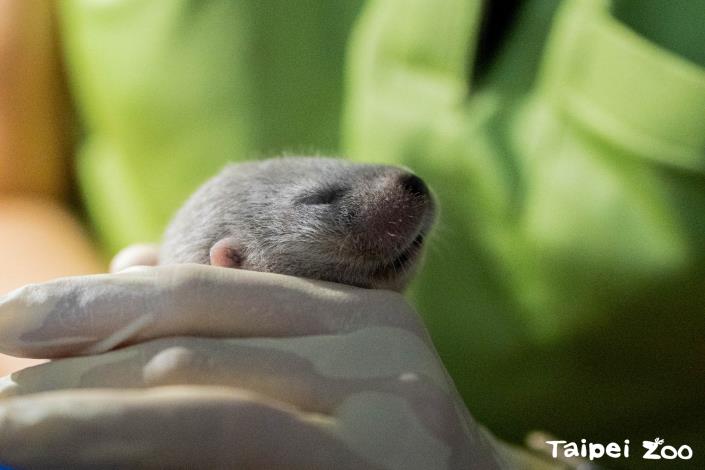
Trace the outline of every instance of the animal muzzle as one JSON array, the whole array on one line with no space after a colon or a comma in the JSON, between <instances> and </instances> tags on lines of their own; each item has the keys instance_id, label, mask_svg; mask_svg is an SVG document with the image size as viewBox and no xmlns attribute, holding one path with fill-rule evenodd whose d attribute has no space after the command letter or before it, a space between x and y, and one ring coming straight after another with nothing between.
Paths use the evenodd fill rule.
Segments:
<instances>
[{"instance_id":1,"label":"animal muzzle","mask_svg":"<svg viewBox=\"0 0 705 470\"><path fill-rule=\"evenodd\" d=\"M434 200L428 188L420 177L396 168L390 171L376 177L362 185L360 192L355 195L357 211L351 216L352 249L378 261L392 260L411 247L423 243L423 238L434 221Z\"/></svg>"}]
</instances>

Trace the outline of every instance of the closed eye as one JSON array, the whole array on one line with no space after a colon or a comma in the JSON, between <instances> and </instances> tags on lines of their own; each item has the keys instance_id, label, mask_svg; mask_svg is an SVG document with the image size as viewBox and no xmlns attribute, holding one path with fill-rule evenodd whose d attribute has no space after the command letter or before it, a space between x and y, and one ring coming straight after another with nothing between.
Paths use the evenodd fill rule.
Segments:
<instances>
[{"instance_id":1,"label":"closed eye","mask_svg":"<svg viewBox=\"0 0 705 470\"><path fill-rule=\"evenodd\" d=\"M311 193L306 195L299 200L300 203L308 205L325 205L332 204L339 200L345 193L345 189L340 187L324 187L326 188L321 188Z\"/></svg>"}]
</instances>

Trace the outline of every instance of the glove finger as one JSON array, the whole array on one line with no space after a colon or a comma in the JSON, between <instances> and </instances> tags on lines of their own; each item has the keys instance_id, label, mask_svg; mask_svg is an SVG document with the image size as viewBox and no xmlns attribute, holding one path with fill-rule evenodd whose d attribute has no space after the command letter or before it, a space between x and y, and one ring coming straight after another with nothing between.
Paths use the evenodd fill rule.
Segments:
<instances>
[{"instance_id":1,"label":"glove finger","mask_svg":"<svg viewBox=\"0 0 705 470\"><path fill-rule=\"evenodd\" d=\"M235 389L211 387L161 387L147 390L116 390L112 389L50 392L0 401L0 444L2 464L20 468L93 468L107 466L153 468L329 468L333 462L337 468L371 468L370 463L344 446L335 434L335 420L331 417L301 412L254 394Z\"/></svg>"},{"instance_id":2,"label":"glove finger","mask_svg":"<svg viewBox=\"0 0 705 470\"><path fill-rule=\"evenodd\" d=\"M499 460L492 443L471 421L466 422L472 429L448 428L441 437L418 421L416 414L409 412L405 399L388 393L369 392L352 395L337 407L334 415L305 411L254 393L227 387L190 386L186 387L158 387L145 390L95 389L49 392L0 401L0 449L10 449L2 455L6 464L21 466L88 466L137 464L144 467L211 468L331 468L395 468L411 469L446 468L490 469L499 468Z\"/></svg>"},{"instance_id":3,"label":"glove finger","mask_svg":"<svg viewBox=\"0 0 705 470\"><path fill-rule=\"evenodd\" d=\"M42 284L28 285L0 298L0 352L22 357L58 357L104 352L117 346L165 336L258 337L289 337L347 332L373 325L405 328L428 341L427 335L418 316L400 294L388 291L363 289L348 286L281 275L198 265L172 265L122 273L65 278Z\"/></svg>"},{"instance_id":4,"label":"glove finger","mask_svg":"<svg viewBox=\"0 0 705 470\"><path fill-rule=\"evenodd\" d=\"M283 339L222 339L183 337L157 339L99 355L61 359L19 371L0 381L0 398L73 388L139 388L168 385L195 384L228 386L247 389L300 408L328 414L350 394L371 391L408 395L410 403L417 401L417 394L440 393L447 402L452 387L434 352L424 342L405 330L383 327L377 327L334 336L311 336Z\"/></svg>"},{"instance_id":5,"label":"glove finger","mask_svg":"<svg viewBox=\"0 0 705 470\"><path fill-rule=\"evenodd\" d=\"M153 244L134 244L125 248L115 255L111 261L109 269L111 273L119 272L132 267L139 266L156 266L159 262L159 245Z\"/></svg>"}]
</instances>

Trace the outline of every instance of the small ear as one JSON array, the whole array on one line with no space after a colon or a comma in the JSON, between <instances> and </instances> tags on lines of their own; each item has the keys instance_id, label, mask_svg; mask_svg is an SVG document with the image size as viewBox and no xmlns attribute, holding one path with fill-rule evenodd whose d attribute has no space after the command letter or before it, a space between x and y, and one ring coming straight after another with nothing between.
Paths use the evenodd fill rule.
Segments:
<instances>
[{"instance_id":1,"label":"small ear","mask_svg":"<svg viewBox=\"0 0 705 470\"><path fill-rule=\"evenodd\" d=\"M244 251L242 245L236 239L229 237L220 240L213 245L210 250L210 263L212 266L233 268L239 268L242 266L244 259Z\"/></svg>"}]
</instances>

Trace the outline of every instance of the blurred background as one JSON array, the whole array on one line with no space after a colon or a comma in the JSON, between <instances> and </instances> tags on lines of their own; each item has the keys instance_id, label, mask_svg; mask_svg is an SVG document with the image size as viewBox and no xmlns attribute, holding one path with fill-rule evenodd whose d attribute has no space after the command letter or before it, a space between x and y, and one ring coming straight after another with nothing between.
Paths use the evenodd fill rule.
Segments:
<instances>
[{"instance_id":1,"label":"blurred background","mask_svg":"<svg viewBox=\"0 0 705 470\"><path fill-rule=\"evenodd\" d=\"M439 197L443 213L424 271L410 293L472 414L502 438L520 442L529 430L542 429L566 439L600 442L665 438L669 444L705 450L705 44L705 0L529 0L517 3L464 0L301 0L0 0L0 292L53 277L105 271L109 257L130 242L158 241L164 225L188 194L226 162L288 154L341 155L355 160L408 165L428 181ZM29 363L2 357L3 374Z\"/></svg>"}]
</instances>

